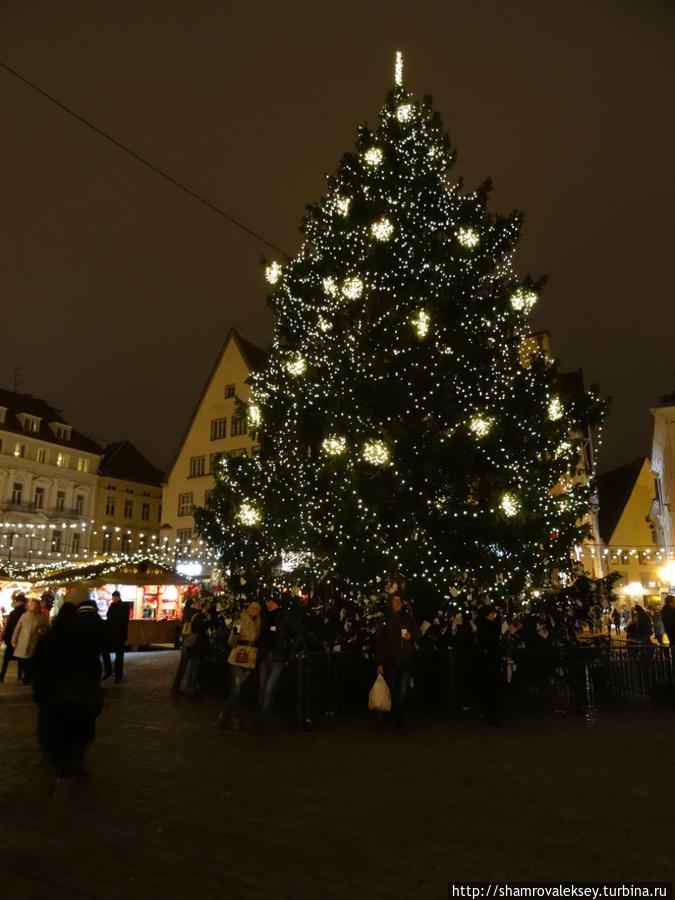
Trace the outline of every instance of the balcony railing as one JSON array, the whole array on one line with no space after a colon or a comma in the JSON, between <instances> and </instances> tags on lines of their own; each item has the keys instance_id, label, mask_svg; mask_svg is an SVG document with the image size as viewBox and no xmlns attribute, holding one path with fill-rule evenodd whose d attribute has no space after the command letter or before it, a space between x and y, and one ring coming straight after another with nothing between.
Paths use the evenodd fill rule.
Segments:
<instances>
[{"instance_id":1,"label":"balcony railing","mask_svg":"<svg viewBox=\"0 0 675 900\"><path fill-rule=\"evenodd\" d=\"M12 511L28 513L41 513L51 518L72 519L81 518L85 516L84 510L77 507L62 507L58 506L50 508L46 508L34 502L15 501L11 499L0 503L0 509L7 511Z\"/></svg>"}]
</instances>

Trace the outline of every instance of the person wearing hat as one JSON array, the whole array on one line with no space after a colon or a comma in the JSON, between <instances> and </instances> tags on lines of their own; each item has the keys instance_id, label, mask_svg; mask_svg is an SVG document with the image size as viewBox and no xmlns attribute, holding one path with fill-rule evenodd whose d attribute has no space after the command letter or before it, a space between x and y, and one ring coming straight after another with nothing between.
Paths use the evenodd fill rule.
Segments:
<instances>
[{"instance_id":1,"label":"person wearing hat","mask_svg":"<svg viewBox=\"0 0 675 900\"><path fill-rule=\"evenodd\" d=\"M12 659L17 659L18 671L17 675L20 681L23 677L23 659L14 656L12 642L13 635L19 620L26 610L26 599L24 594L20 592L13 596L13 609L8 616L3 637L3 642L5 645L5 649L2 667L0 671L0 682L4 682L9 663Z\"/></svg>"},{"instance_id":2,"label":"person wearing hat","mask_svg":"<svg viewBox=\"0 0 675 900\"><path fill-rule=\"evenodd\" d=\"M114 673L114 680L118 683L123 680L123 672L124 652L128 634L129 608L128 604L122 602L119 589L112 592L112 601L108 610L106 620L106 633L107 643L102 655L104 670L103 679L107 678ZM115 653L114 670L111 662L111 652Z\"/></svg>"}]
</instances>

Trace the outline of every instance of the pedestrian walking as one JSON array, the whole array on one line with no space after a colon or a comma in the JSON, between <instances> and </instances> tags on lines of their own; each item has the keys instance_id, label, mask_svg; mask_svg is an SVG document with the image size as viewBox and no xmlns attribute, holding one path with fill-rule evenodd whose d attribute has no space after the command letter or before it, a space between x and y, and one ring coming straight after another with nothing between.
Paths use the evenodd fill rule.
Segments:
<instances>
[{"instance_id":1,"label":"pedestrian walking","mask_svg":"<svg viewBox=\"0 0 675 900\"><path fill-rule=\"evenodd\" d=\"M274 702L285 666L291 653L300 647L301 639L301 628L298 619L274 597L269 597L266 602L266 615L263 617L258 645L258 690L256 724L257 728L262 731L267 730Z\"/></svg>"},{"instance_id":2,"label":"pedestrian walking","mask_svg":"<svg viewBox=\"0 0 675 900\"><path fill-rule=\"evenodd\" d=\"M185 672L186 690L189 696L193 699L197 697L199 689L201 668L208 655L210 646L208 633L211 621L211 611L212 603L210 599L196 600L196 610L190 621L193 641L187 650L187 664Z\"/></svg>"},{"instance_id":3,"label":"pedestrian walking","mask_svg":"<svg viewBox=\"0 0 675 900\"><path fill-rule=\"evenodd\" d=\"M241 726L241 693L243 685L256 666L257 658L257 645L261 630L260 611L260 604L254 601L248 605L247 609L234 621L228 644L232 648L228 658L228 662L230 674L230 691L226 707L220 714L216 723L220 727L225 727L228 713L232 716L232 730L238 730Z\"/></svg>"},{"instance_id":4,"label":"pedestrian walking","mask_svg":"<svg viewBox=\"0 0 675 900\"><path fill-rule=\"evenodd\" d=\"M659 645L663 644L663 639L665 632L664 625L662 617L662 613L660 609L655 609L652 614L652 620L653 632L656 640Z\"/></svg>"},{"instance_id":5,"label":"pedestrian walking","mask_svg":"<svg viewBox=\"0 0 675 900\"><path fill-rule=\"evenodd\" d=\"M476 623L476 630L478 676L480 681L487 723L491 725L501 725L500 717L502 689L503 682L501 641L502 627L502 620L497 608L490 604L485 604L478 612Z\"/></svg>"},{"instance_id":6,"label":"pedestrian walking","mask_svg":"<svg viewBox=\"0 0 675 900\"><path fill-rule=\"evenodd\" d=\"M26 611L26 599L24 593L17 593L13 600L13 608L6 620L3 636L3 642L5 645L2 667L0 671L0 682L4 681L10 661L16 659L18 668L17 675L18 679L22 680L24 672L24 663L23 659L15 657L12 642L13 635L19 620Z\"/></svg>"},{"instance_id":7,"label":"pedestrian walking","mask_svg":"<svg viewBox=\"0 0 675 900\"><path fill-rule=\"evenodd\" d=\"M603 614L603 626L607 629L608 637L612 638L611 637L611 630L613 622L611 612L609 609L606 609Z\"/></svg>"},{"instance_id":8,"label":"pedestrian walking","mask_svg":"<svg viewBox=\"0 0 675 900\"><path fill-rule=\"evenodd\" d=\"M14 656L23 660L23 684L28 685L32 682L33 666L33 658L39 639L49 630L49 623L41 608L39 599L29 597L26 610L19 619L12 636L12 643Z\"/></svg>"},{"instance_id":9,"label":"pedestrian walking","mask_svg":"<svg viewBox=\"0 0 675 900\"><path fill-rule=\"evenodd\" d=\"M181 693L181 686L187 667L189 655L189 651L193 644L196 636L193 637L191 623L192 618L199 610L196 601L191 594L187 594L182 611L181 643L179 664L174 679L172 687L172 693L177 694Z\"/></svg>"},{"instance_id":10,"label":"pedestrian walking","mask_svg":"<svg viewBox=\"0 0 675 900\"><path fill-rule=\"evenodd\" d=\"M123 667L125 647L128 634L129 606L121 601L121 593L116 589L112 594L112 600L108 610L105 624L106 646L102 654L104 669L104 680L114 673L114 682L120 682L123 677ZM114 669L111 661L111 652L115 653Z\"/></svg>"},{"instance_id":11,"label":"pedestrian walking","mask_svg":"<svg viewBox=\"0 0 675 900\"><path fill-rule=\"evenodd\" d=\"M612 618L614 625L615 629L615 633L618 637L621 631L621 616L618 610L614 607L612 614Z\"/></svg>"},{"instance_id":12,"label":"pedestrian walking","mask_svg":"<svg viewBox=\"0 0 675 900\"><path fill-rule=\"evenodd\" d=\"M391 710L388 717L383 713L378 713L376 727L377 732L383 732L388 720L402 733L408 733L405 716L407 699L411 676L411 665L416 641L421 635L417 624L411 615L404 611L400 594L393 594L389 601L388 607L378 627L376 634L376 652L377 672L386 679L391 695Z\"/></svg>"},{"instance_id":13,"label":"pedestrian walking","mask_svg":"<svg viewBox=\"0 0 675 900\"><path fill-rule=\"evenodd\" d=\"M34 690L39 712L38 734L41 746L55 768L57 779L57 791L64 783L85 775L84 760L86 747L95 737L95 720L102 710L103 691L100 685L100 655L105 645L104 624L88 597L88 589L81 587L71 592L54 620L53 627L38 643L34 660Z\"/></svg>"},{"instance_id":14,"label":"pedestrian walking","mask_svg":"<svg viewBox=\"0 0 675 900\"><path fill-rule=\"evenodd\" d=\"M675 648L675 595L666 595L661 612L663 627L671 648Z\"/></svg>"}]
</instances>

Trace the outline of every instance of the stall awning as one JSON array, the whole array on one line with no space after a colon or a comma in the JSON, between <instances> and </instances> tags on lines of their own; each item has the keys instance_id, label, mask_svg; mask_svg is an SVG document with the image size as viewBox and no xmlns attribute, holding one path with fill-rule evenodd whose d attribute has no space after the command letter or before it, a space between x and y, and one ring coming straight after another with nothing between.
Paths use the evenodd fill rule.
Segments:
<instances>
[{"instance_id":1,"label":"stall awning","mask_svg":"<svg viewBox=\"0 0 675 900\"><path fill-rule=\"evenodd\" d=\"M106 584L135 585L140 586L148 584L157 585L185 585L194 584L195 580L180 574L174 568L146 559L140 559L121 562L104 559L86 562L74 566L47 568L37 571L33 570L30 575L26 574L26 578L38 586L65 586L77 583L84 583L92 587L99 587Z\"/></svg>"}]
</instances>

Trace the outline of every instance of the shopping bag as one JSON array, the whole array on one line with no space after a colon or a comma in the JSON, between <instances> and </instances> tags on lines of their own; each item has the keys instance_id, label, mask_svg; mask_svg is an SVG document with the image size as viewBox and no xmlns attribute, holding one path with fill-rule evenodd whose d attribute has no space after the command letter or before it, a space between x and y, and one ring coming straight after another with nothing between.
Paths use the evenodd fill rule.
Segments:
<instances>
[{"instance_id":1,"label":"shopping bag","mask_svg":"<svg viewBox=\"0 0 675 900\"><path fill-rule=\"evenodd\" d=\"M369 710L384 712L390 711L391 707L391 696L389 688L386 681L382 675L378 675L369 693L368 706Z\"/></svg>"}]
</instances>

